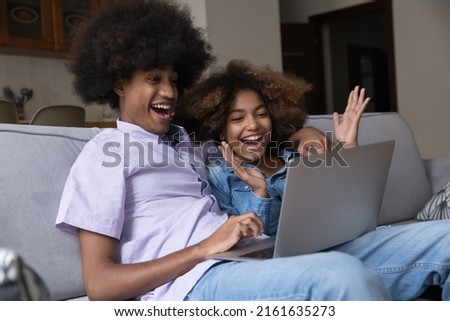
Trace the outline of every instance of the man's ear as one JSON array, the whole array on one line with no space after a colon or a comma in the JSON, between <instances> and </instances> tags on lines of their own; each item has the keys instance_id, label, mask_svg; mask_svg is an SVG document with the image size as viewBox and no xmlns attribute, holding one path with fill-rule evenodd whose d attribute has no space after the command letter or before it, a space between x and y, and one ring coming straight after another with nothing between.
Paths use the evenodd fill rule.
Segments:
<instances>
[{"instance_id":1,"label":"man's ear","mask_svg":"<svg viewBox=\"0 0 450 321\"><path fill-rule=\"evenodd\" d=\"M123 96L124 95L123 82L122 80L117 80L114 85L113 89L115 93L119 96Z\"/></svg>"}]
</instances>

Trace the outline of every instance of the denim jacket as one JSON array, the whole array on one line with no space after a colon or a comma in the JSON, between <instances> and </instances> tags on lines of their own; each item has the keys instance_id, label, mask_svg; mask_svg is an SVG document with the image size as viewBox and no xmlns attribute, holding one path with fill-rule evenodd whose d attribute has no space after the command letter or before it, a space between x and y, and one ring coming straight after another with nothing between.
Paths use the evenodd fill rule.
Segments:
<instances>
[{"instance_id":1,"label":"denim jacket","mask_svg":"<svg viewBox=\"0 0 450 321\"><path fill-rule=\"evenodd\" d=\"M252 190L250 186L235 175L230 165L225 161L223 157L219 156L212 161L208 162L208 178L214 195L215 195L222 210L226 211L231 215L237 215L252 211L256 213L262 220L265 226L265 234L272 235L276 233L281 206L281 202L285 184L287 168L284 166L270 177L264 174L269 197L262 197L255 194ZM287 150L282 150L279 155L286 163L292 158L299 154L298 153ZM246 164L246 165L260 171L255 165Z\"/></svg>"}]
</instances>

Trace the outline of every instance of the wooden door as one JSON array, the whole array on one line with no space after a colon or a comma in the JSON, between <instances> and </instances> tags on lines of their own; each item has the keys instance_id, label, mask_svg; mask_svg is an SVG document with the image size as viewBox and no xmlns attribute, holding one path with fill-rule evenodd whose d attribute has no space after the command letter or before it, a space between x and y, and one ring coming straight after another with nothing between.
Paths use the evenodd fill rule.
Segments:
<instances>
[{"instance_id":1,"label":"wooden door","mask_svg":"<svg viewBox=\"0 0 450 321\"><path fill-rule=\"evenodd\" d=\"M348 94L355 84L371 87L370 94L373 102L368 106L367 111L397 111L396 95L394 50L393 43L392 10L391 0L379 0L374 2L363 4L309 17L308 23L281 23L281 29L283 64L283 70L292 72L309 80L314 86L314 90L308 98L308 110L310 114L331 113L335 111L342 113L345 106ZM357 27L344 29L342 25L359 26L362 20L372 24L376 19L382 22L372 26L371 31L366 34ZM351 36L356 34L363 35L364 43L360 41L355 42ZM377 47L371 45L371 37L377 38ZM323 39L330 41L324 46ZM323 47L330 48L325 54ZM352 40L343 40L348 35ZM339 48L335 44L340 41Z\"/></svg>"},{"instance_id":2,"label":"wooden door","mask_svg":"<svg viewBox=\"0 0 450 321\"><path fill-rule=\"evenodd\" d=\"M325 114L325 103L323 85L323 70L321 54L320 42L317 36L318 31L314 25L309 23L281 23L282 57L283 71L292 73L312 83L314 87L311 93L306 96L306 103L309 114Z\"/></svg>"}]
</instances>

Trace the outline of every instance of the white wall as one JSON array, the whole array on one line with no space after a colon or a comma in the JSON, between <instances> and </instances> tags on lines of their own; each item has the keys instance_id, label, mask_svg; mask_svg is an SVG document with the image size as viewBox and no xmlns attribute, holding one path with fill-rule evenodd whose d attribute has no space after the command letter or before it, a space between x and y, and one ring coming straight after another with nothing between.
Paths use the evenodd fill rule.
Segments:
<instances>
[{"instance_id":1,"label":"white wall","mask_svg":"<svg viewBox=\"0 0 450 321\"><path fill-rule=\"evenodd\" d=\"M279 4L277 0L175 0L179 3L190 6L194 22L198 26L206 29L208 39L212 46L214 53L217 57L216 66L222 66L232 59L238 58L247 59L256 64L269 65L278 70L282 69Z\"/></svg>"},{"instance_id":2,"label":"white wall","mask_svg":"<svg viewBox=\"0 0 450 321\"><path fill-rule=\"evenodd\" d=\"M67 60L61 59L47 58L27 56L20 56L5 54L0 54L0 97L3 97L3 87L8 86L12 89L16 96L20 96L20 90L25 87L33 90L33 97L26 103L25 107L26 119L30 119L33 115L40 107L51 104L72 104L83 105L76 95L73 93L71 83L72 79L65 66ZM86 108L88 120L97 120L100 109L98 106L90 106Z\"/></svg>"},{"instance_id":3,"label":"white wall","mask_svg":"<svg viewBox=\"0 0 450 321\"><path fill-rule=\"evenodd\" d=\"M210 42L216 55L218 56L218 65L225 65L229 60L237 58L247 59L258 65L270 65L273 69L282 70L280 23L279 7L278 0L206 0L207 30Z\"/></svg>"},{"instance_id":4,"label":"white wall","mask_svg":"<svg viewBox=\"0 0 450 321\"><path fill-rule=\"evenodd\" d=\"M399 111L408 121L414 131L422 156L429 158L450 158L450 34L450 0L393 0L394 32L398 107Z\"/></svg>"}]
</instances>

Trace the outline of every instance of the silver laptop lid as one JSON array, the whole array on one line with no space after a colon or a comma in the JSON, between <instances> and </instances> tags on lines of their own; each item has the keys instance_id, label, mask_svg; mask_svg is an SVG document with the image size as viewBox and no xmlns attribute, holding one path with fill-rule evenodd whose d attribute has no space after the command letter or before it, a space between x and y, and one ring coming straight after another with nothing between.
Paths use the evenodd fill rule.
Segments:
<instances>
[{"instance_id":1,"label":"silver laptop lid","mask_svg":"<svg viewBox=\"0 0 450 321\"><path fill-rule=\"evenodd\" d=\"M391 140L350 149L343 149L316 156L300 157L289 164L278 230L276 238L274 257L280 257L312 253L349 241L377 227L379 214L395 143Z\"/></svg>"}]
</instances>

